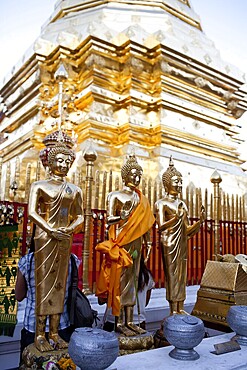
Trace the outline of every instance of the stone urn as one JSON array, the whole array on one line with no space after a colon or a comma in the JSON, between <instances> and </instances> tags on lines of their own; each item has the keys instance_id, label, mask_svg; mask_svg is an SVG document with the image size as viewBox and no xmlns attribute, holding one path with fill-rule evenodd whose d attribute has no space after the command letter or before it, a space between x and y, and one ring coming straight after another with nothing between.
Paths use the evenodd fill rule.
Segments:
<instances>
[{"instance_id":1,"label":"stone urn","mask_svg":"<svg viewBox=\"0 0 247 370\"><path fill-rule=\"evenodd\" d=\"M237 341L240 345L247 345L247 306L245 305L235 305L230 307L226 318L227 322L229 326L236 334L232 339Z\"/></svg>"},{"instance_id":2,"label":"stone urn","mask_svg":"<svg viewBox=\"0 0 247 370\"><path fill-rule=\"evenodd\" d=\"M202 320L194 316L186 315L175 314L168 317L164 320L164 335L170 344L176 347L169 353L169 356L175 359L180 360L195 360L200 357L198 353L193 349L202 341L205 335L204 325Z\"/></svg>"},{"instance_id":3,"label":"stone urn","mask_svg":"<svg viewBox=\"0 0 247 370\"><path fill-rule=\"evenodd\" d=\"M69 344L68 351L71 358L76 365L82 370L101 370L105 369L111 365L116 359L118 355L119 351L119 347L118 340L114 332L107 332L101 329L95 328L90 328L84 327L82 328L77 328L72 335Z\"/></svg>"}]
</instances>

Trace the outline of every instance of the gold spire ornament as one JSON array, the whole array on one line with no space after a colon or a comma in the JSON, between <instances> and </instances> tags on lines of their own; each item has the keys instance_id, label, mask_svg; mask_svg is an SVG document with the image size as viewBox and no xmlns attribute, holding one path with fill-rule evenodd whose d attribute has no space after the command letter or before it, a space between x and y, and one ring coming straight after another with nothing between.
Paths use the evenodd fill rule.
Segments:
<instances>
[{"instance_id":1,"label":"gold spire ornament","mask_svg":"<svg viewBox=\"0 0 247 370\"><path fill-rule=\"evenodd\" d=\"M36 321L35 344L36 348L42 352L54 349L46 339L45 334L45 329L47 316L49 316L49 340L53 340L55 349L61 349L65 348L69 345L58 336L58 328L60 320L60 316L66 308L64 305L67 276L73 234L81 231L83 221L82 192L80 188L71 183L68 183L65 178L75 158L75 154L72 148L73 140L65 133L59 130L47 136L44 140L45 147L40 153L40 158L44 167L49 167L49 178L45 180L40 180L32 183L30 191L29 202L29 218L36 225L35 238L35 279L36 287L35 291L36 297L35 303Z\"/></svg>"},{"instance_id":2,"label":"gold spire ornament","mask_svg":"<svg viewBox=\"0 0 247 370\"><path fill-rule=\"evenodd\" d=\"M184 308L184 303L186 296L187 264L187 241L199 231L201 225L205 218L205 209L201 205L201 211L200 220L189 226L188 211L187 206L179 197L182 191L182 175L174 166L172 158L170 156L169 166L162 176L162 181L166 192L165 197L159 200L155 204L155 211L161 237L161 248L164 266L163 265L166 279L166 297L170 306L170 314L180 313L181 314L185 313Z\"/></svg>"}]
</instances>

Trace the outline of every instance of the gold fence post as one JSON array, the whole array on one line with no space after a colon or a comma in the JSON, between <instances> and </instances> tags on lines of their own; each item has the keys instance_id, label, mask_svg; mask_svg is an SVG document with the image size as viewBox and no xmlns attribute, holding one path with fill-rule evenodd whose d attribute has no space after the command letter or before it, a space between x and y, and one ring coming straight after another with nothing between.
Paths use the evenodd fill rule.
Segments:
<instances>
[{"instance_id":1,"label":"gold fence post","mask_svg":"<svg viewBox=\"0 0 247 370\"><path fill-rule=\"evenodd\" d=\"M3 159L4 158L0 157L0 188L2 188L2 183L1 185L2 181L2 171ZM0 191L0 200L2 200L1 193Z\"/></svg>"},{"instance_id":2,"label":"gold fence post","mask_svg":"<svg viewBox=\"0 0 247 370\"><path fill-rule=\"evenodd\" d=\"M212 184L213 182L214 188L214 202L213 213L215 222L214 235L215 236L214 241L214 259L217 260L217 254L219 254L220 240L220 230L219 226L220 210L220 195L219 184L221 183L222 179L219 173L218 173L216 169L211 176L210 180Z\"/></svg>"},{"instance_id":3,"label":"gold fence post","mask_svg":"<svg viewBox=\"0 0 247 370\"><path fill-rule=\"evenodd\" d=\"M31 175L31 163L28 163L26 169L26 173L25 190L25 196L24 200L27 204L28 202L30 190L31 180L30 181Z\"/></svg>"},{"instance_id":4,"label":"gold fence post","mask_svg":"<svg viewBox=\"0 0 247 370\"><path fill-rule=\"evenodd\" d=\"M84 152L84 158L87 163L86 168L86 189L85 193L86 199L85 207L84 222L84 237L83 260L83 290L85 294L91 294L89 286L89 264L90 242L90 230L92 211L92 194L93 172L94 162L97 158L97 155L91 146Z\"/></svg>"}]
</instances>

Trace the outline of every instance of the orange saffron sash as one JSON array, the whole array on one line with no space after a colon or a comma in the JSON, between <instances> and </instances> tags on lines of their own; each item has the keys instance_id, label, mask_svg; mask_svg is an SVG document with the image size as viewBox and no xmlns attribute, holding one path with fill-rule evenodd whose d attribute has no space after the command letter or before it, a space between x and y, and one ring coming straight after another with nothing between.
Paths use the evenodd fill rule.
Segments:
<instances>
[{"instance_id":1,"label":"orange saffron sash","mask_svg":"<svg viewBox=\"0 0 247 370\"><path fill-rule=\"evenodd\" d=\"M96 246L96 250L106 254L102 264L100 274L97 283L96 296L108 296L108 307L112 307L112 314L115 316L119 316L120 312L120 280L122 269L123 267L127 267L133 264L132 258L127 250L123 247L133 241L145 234L152 226L155 220L150 207L149 201L138 189L134 190L137 192L140 198L140 202L127 221L117 238L115 236L115 229L116 225L111 225L109 229L109 240L102 242Z\"/></svg>"}]
</instances>

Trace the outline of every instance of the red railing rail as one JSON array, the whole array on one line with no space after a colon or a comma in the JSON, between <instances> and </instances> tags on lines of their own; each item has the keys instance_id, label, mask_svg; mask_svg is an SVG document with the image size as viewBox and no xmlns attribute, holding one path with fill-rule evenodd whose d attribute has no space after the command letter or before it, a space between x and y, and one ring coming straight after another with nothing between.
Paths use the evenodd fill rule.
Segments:
<instances>
[{"instance_id":1,"label":"red railing rail","mask_svg":"<svg viewBox=\"0 0 247 370\"><path fill-rule=\"evenodd\" d=\"M195 285L200 284L207 260L214 260L214 233L215 221L207 218L201 227L200 232L188 241L188 260L187 285ZM94 292L103 257L100 253L95 250L96 245L105 239L106 235L106 210L92 209L92 218L90 234L90 239L89 272L89 283L90 289ZM219 253L222 255L227 254L231 254L235 255L240 253L247 254L247 222L229 221L220 221L220 240ZM152 249L148 265L153 275L157 287L165 287L165 278L163 269L162 256L160 245L160 236L158 231L157 224L154 224L151 231ZM31 226L28 222L27 208L27 204L15 202L1 201L5 205L11 204L14 208L14 220L20 222L18 228L20 239L20 255L25 254L30 243L31 231ZM83 233L75 235L72 250L82 261L83 259ZM79 271L80 280L78 285L82 288L82 265ZM23 215L22 219L17 220L18 210L23 210ZM198 221L198 218L190 218L191 223Z\"/></svg>"},{"instance_id":2,"label":"red railing rail","mask_svg":"<svg viewBox=\"0 0 247 370\"><path fill-rule=\"evenodd\" d=\"M215 224L214 220L209 219L204 222L197 234L188 241L188 260L187 285L195 285L200 284L207 260L214 260L214 230ZM91 238L91 246L89 260L89 285L92 291L95 291L96 283L103 257L100 253L95 250L96 245L100 242L104 240L106 232L106 211L94 209L92 211ZM220 221L220 247L219 254L225 254L230 253L234 255L240 253L247 254L246 244L247 223L241 222L236 222ZM156 287L165 287L165 279L163 267L162 256L160 245L160 237L156 222L151 229L152 250L148 264L156 283ZM198 221L198 218L190 218L191 223ZM81 233L81 244L83 249L83 236ZM79 257L84 253L80 250Z\"/></svg>"}]
</instances>

